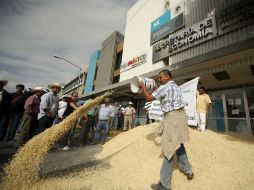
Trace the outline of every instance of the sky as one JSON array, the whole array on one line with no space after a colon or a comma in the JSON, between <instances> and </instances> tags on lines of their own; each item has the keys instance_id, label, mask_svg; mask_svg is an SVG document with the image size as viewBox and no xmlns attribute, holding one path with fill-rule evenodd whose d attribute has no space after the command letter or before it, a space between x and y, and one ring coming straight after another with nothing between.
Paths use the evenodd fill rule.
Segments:
<instances>
[{"instance_id":1,"label":"sky","mask_svg":"<svg viewBox=\"0 0 254 190\"><path fill-rule=\"evenodd\" d=\"M54 58L53 55L57 55L66 59L84 69L88 66L90 55L96 50L101 48L101 44L110 34L116 30L124 34L127 12L135 3L138 0L0 0L0 79L8 80L8 84L4 88L10 92L14 92L16 84L23 83L26 88L33 88L37 86L47 87L48 84L57 82L62 83L66 83L79 74L79 69L63 60Z\"/></svg>"}]
</instances>

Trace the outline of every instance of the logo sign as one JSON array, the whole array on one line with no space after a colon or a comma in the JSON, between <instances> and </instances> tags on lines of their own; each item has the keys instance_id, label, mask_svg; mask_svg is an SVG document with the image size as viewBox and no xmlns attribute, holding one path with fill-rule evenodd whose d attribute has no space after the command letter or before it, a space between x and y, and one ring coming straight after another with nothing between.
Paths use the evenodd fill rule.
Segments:
<instances>
[{"instance_id":1,"label":"logo sign","mask_svg":"<svg viewBox=\"0 0 254 190\"><path fill-rule=\"evenodd\" d=\"M171 20L171 13L172 12L168 11L166 12L161 16L157 19L151 23L151 32L154 32Z\"/></svg>"},{"instance_id":2,"label":"logo sign","mask_svg":"<svg viewBox=\"0 0 254 190\"><path fill-rule=\"evenodd\" d=\"M171 33L178 29L184 25L184 17L183 13L184 7L184 1L181 1L181 2L175 5L171 10L172 11L168 11L165 13L160 17L151 23L151 28L150 43L151 45L167 36Z\"/></svg>"},{"instance_id":3,"label":"logo sign","mask_svg":"<svg viewBox=\"0 0 254 190\"><path fill-rule=\"evenodd\" d=\"M145 53L139 56L135 57L134 57L129 61L128 62L124 62L121 64L120 73L121 73L136 67L147 62L147 54Z\"/></svg>"},{"instance_id":4,"label":"logo sign","mask_svg":"<svg viewBox=\"0 0 254 190\"><path fill-rule=\"evenodd\" d=\"M180 32L169 37L157 44L153 46L153 63L176 53L193 46L199 44L212 38L216 36L217 34L217 30L216 26L215 15L214 15L210 17L209 17L198 23Z\"/></svg>"},{"instance_id":5,"label":"logo sign","mask_svg":"<svg viewBox=\"0 0 254 190\"><path fill-rule=\"evenodd\" d=\"M218 19L218 33L221 34L237 29L249 24L254 23L254 1L252 0L248 0L244 1L238 1L240 2L234 4L230 7L222 10L217 14L219 14Z\"/></svg>"}]
</instances>

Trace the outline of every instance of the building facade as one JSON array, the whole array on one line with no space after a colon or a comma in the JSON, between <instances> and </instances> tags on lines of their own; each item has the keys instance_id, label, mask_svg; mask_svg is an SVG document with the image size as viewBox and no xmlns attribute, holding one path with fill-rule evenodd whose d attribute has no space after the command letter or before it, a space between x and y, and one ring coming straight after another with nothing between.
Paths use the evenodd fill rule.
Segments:
<instances>
[{"instance_id":1,"label":"building facade","mask_svg":"<svg viewBox=\"0 0 254 190\"><path fill-rule=\"evenodd\" d=\"M118 70L119 70L121 61L122 53L122 47L121 49L124 40L124 36L120 33L116 31L115 31L108 37L103 41L101 49L100 58L97 64L97 68L98 68L97 72L97 76L95 82L95 90L97 90L115 83L119 81L119 76L120 74Z\"/></svg>"},{"instance_id":2,"label":"building facade","mask_svg":"<svg viewBox=\"0 0 254 190\"><path fill-rule=\"evenodd\" d=\"M193 1L181 0L158 0L154 1L144 0L139 0L128 12L126 22L125 34L121 67L120 68L120 82L114 84L110 82L115 73L119 72L113 72L112 67L107 69L110 76L102 77L106 81L98 80L98 88L86 96L99 95L106 91L111 90L115 91L113 98L123 99L123 102L130 101L134 102L138 114L137 123L144 124L145 118L145 114L143 108L145 101L142 94L135 94L131 92L130 85L131 79L135 76L142 76L152 78L158 81L158 74L161 69L169 69L172 73L174 80L180 85L198 76L200 77L199 86L205 86L213 102L213 113L208 114L208 128L218 131L232 131L247 135L254 135L254 28L253 24L254 20L254 2L250 0L241 1L237 0L226 1L222 0L197 0ZM97 66L100 71L106 70L105 65L99 63ZM99 72L101 77L103 72Z\"/></svg>"},{"instance_id":3,"label":"building facade","mask_svg":"<svg viewBox=\"0 0 254 190\"><path fill-rule=\"evenodd\" d=\"M83 94L85 81L86 81L86 77L87 73L86 72L82 72L79 76L76 77L66 84L64 86L62 89L62 93L61 93L62 95L67 94L72 94L72 92L78 92L79 96L81 96Z\"/></svg>"},{"instance_id":4,"label":"building facade","mask_svg":"<svg viewBox=\"0 0 254 190\"><path fill-rule=\"evenodd\" d=\"M124 49L121 68L120 81L125 81L135 76L140 75L153 78L158 80L157 75L160 70L165 69L171 70L175 81L180 85L193 78L199 76L201 85L206 87L213 102L213 111L208 118L208 127L217 131L232 131L249 135L254 134L254 43L254 2L249 0L240 1L238 0L227 1L219 0L204 0L188 1L172 0L168 1L162 0L152 1L140 0L130 9L127 16L125 36Z\"/></svg>"},{"instance_id":5,"label":"building facade","mask_svg":"<svg viewBox=\"0 0 254 190\"><path fill-rule=\"evenodd\" d=\"M98 50L91 55L89 63L87 73L87 77L84 92L82 98L85 99L93 97L98 95L106 90L111 87L118 84L120 79L120 68L122 60L123 48L123 43L124 37L120 32L114 31L110 36L106 38L102 44L101 50ZM119 94L118 98L123 98Z\"/></svg>"},{"instance_id":6,"label":"building facade","mask_svg":"<svg viewBox=\"0 0 254 190\"><path fill-rule=\"evenodd\" d=\"M87 71L87 77L85 82L85 86L83 94L91 93L94 89L95 88L94 83L95 79L96 81L97 68L97 64L100 57L100 50L96 50L90 57L89 63Z\"/></svg>"}]
</instances>

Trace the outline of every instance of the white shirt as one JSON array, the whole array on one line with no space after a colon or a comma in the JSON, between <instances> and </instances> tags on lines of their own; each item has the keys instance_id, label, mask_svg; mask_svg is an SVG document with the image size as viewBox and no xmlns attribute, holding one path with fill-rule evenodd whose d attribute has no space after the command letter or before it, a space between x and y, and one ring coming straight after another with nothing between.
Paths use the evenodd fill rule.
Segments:
<instances>
[{"instance_id":1,"label":"white shirt","mask_svg":"<svg viewBox=\"0 0 254 190\"><path fill-rule=\"evenodd\" d=\"M46 112L45 114L44 109L48 109L50 113L52 113L54 117L57 114L59 105L59 99L57 95L56 96L53 92L49 92L47 93L43 95L42 95L41 99L40 108L40 113L38 115L38 119L39 119L45 115L46 115Z\"/></svg>"},{"instance_id":2,"label":"white shirt","mask_svg":"<svg viewBox=\"0 0 254 190\"><path fill-rule=\"evenodd\" d=\"M62 118L65 111L67 107L67 102L61 101L59 103L58 115L61 119Z\"/></svg>"},{"instance_id":3,"label":"white shirt","mask_svg":"<svg viewBox=\"0 0 254 190\"><path fill-rule=\"evenodd\" d=\"M114 116L114 109L112 105L105 106L107 105L103 104L102 104L99 110L99 120L107 120Z\"/></svg>"}]
</instances>

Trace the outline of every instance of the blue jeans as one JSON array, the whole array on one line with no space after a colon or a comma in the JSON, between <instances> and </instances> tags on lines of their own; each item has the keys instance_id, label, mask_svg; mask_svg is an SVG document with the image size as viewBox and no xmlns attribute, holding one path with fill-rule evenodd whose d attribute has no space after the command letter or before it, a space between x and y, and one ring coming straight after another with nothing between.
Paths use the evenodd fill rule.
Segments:
<instances>
[{"instance_id":1,"label":"blue jeans","mask_svg":"<svg viewBox=\"0 0 254 190\"><path fill-rule=\"evenodd\" d=\"M95 131L94 141L97 142L105 142L108 134L109 128L109 122L107 121L99 120L96 127L96 133ZM102 135L101 133L102 131Z\"/></svg>"},{"instance_id":2,"label":"blue jeans","mask_svg":"<svg viewBox=\"0 0 254 190\"><path fill-rule=\"evenodd\" d=\"M118 125L118 118L119 116L118 115L114 115L112 119L111 128L112 129L116 129Z\"/></svg>"},{"instance_id":3,"label":"blue jeans","mask_svg":"<svg viewBox=\"0 0 254 190\"><path fill-rule=\"evenodd\" d=\"M174 156L172 156L172 157L169 161L165 156L160 172L160 181L163 186L167 188L171 189L171 183L173 168L173 162ZM188 173L192 173L192 167L189 162L188 159L183 143L180 147L178 150L177 149L175 153L177 157L179 169L186 174Z\"/></svg>"},{"instance_id":4,"label":"blue jeans","mask_svg":"<svg viewBox=\"0 0 254 190\"><path fill-rule=\"evenodd\" d=\"M24 112L19 112L21 113L13 113L11 116L11 123L9 131L8 136L9 139L13 139L16 133L18 127L22 119Z\"/></svg>"}]
</instances>

